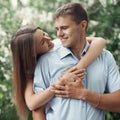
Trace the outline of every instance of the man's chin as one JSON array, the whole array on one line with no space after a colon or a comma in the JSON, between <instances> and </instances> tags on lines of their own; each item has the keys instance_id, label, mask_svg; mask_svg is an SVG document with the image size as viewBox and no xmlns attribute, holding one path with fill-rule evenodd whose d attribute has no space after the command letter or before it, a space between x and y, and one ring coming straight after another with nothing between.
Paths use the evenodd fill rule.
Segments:
<instances>
[{"instance_id":1,"label":"man's chin","mask_svg":"<svg viewBox=\"0 0 120 120\"><path fill-rule=\"evenodd\" d=\"M62 44L62 46L68 48L70 46L66 44Z\"/></svg>"}]
</instances>

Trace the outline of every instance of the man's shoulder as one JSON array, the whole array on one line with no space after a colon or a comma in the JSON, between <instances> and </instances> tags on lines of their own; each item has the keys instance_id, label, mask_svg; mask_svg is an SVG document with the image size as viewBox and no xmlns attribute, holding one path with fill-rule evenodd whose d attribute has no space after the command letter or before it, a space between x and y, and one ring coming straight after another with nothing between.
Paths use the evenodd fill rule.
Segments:
<instances>
[{"instance_id":1,"label":"man's shoulder","mask_svg":"<svg viewBox=\"0 0 120 120\"><path fill-rule=\"evenodd\" d=\"M103 50L99 57L100 58L104 61L106 61L108 63L112 60L114 60L114 58L112 54L109 50L105 49L103 49Z\"/></svg>"},{"instance_id":2,"label":"man's shoulder","mask_svg":"<svg viewBox=\"0 0 120 120\"><path fill-rule=\"evenodd\" d=\"M102 54L100 55L107 56L112 56L112 53L108 50L107 49L103 49Z\"/></svg>"}]
</instances>

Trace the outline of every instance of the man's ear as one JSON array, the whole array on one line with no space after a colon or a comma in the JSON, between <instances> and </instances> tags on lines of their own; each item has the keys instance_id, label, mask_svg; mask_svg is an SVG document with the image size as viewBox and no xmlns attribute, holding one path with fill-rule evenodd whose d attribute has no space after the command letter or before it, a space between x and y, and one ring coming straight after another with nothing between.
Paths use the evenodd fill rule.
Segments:
<instances>
[{"instance_id":1,"label":"man's ear","mask_svg":"<svg viewBox=\"0 0 120 120\"><path fill-rule=\"evenodd\" d=\"M87 22L88 21L85 20L81 21L80 25L81 23L81 26L82 30L86 30L87 28Z\"/></svg>"}]
</instances>

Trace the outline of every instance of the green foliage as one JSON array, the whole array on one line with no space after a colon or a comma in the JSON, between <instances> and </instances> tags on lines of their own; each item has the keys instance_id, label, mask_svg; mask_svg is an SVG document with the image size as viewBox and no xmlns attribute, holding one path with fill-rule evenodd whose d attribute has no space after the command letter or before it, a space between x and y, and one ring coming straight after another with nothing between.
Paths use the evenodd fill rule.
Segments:
<instances>
[{"instance_id":1,"label":"green foliage","mask_svg":"<svg viewBox=\"0 0 120 120\"><path fill-rule=\"evenodd\" d=\"M93 6L88 8L90 20L92 20L96 22L97 24L91 27L90 28L88 31L89 34L93 34L94 31L95 36L100 36L105 38L109 40L109 44L107 45L107 49L111 51L113 54L116 60L118 65L120 65L120 36L120 7L118 6L120 3L120 1L116 1L116 3L112 4L110 4L109 1L105 8L99 1L95 1L93 5L91 5ZM96 7L97 5L97 9Z\"/></svg>"},{"instance_id":2,"label":"green foliage","mask_svg":"<svg viewBox=\"0 0 120 120\"><path fill-rule=\"evenodd\" d=\"M11 73L12 69L11 59L10 44L11 37L14 31L15 31L22 26L26 24L30 24L37 25L41 27L46 31L47 31L52 38L56 38L56 35L53 22L51 18L54 11L60 6L65 3L70 2L74 2L75 0L33 0L29 0L27 4L26 4L21 0L17 0L17 8L13 7L11 0L2 0L4 1L0 1L0 11L2 11L0 14L0 120L19 120L18 115L17 117L16 111L11 99L12 95L12 77ZM110 0L105 0L107 1L106 5L100 4L102 3L98 0L94 0L94 2L92 5L88 5L89 1L90 0L76 0L76 1L83 3L86 6L90 20L88 30L88 35L99 36L103 37L108 40L109 40L109 44L107 45L107 49L109 49L113 54L115 58L118 65L120 65L120 13L120 9L119 4L120 6L120 1L118 0L113 0L116 1L111 3ZM117 113L107 112L106 110L106 120L120 120L120 115ZM30 120L31 116L31 112L30 115L29 120ZM22 12L22 10L24 11L26 12ZM27 22L24 20L28 20Z\"/></svg>"},{"instance_id":3,"label":"green foliage","mask_svg":"<svg viewBox=\"0 0 120 120\"><path fill-rule=\"evenodd\" d=\"M103 6L99 1L95 1L93 5L92 6L88 8L88 12L90 20L92 20L96 22L97 24L93 26L90 26L89 30L88 28L88 33L89 35L94 34L95 36L99 36L103 37L108 40L109 40L109 44L106 46L108 50L110 50L114 56L117 63L119 67L120 70L120 51L119 53L120 49L120 20L119 22L120 18L120 6L119 8L120 1L116 1L116 3L112 4L111 4L108 2L106 6ZM106 120L120 120L120 114L118 113L108 112L107 110L106 115Z\"/></svg>"},{"instance_id":4,"label":"green foliage","mask_svg":"<svg viewBox=\"0 0 120 120\"><path fill-rule=\"evenodd\" d=\"M14 17L14 12L15 12L12 8L10 3L9 1L4 1L6 2L1 2L0 7L0 11L2 11L4 12L1 12L0 21L0 53L0 120L17 120L18 118L16 114L15 108L11 101L11 96L12 92L11 85L12 78L11 71L11 63L10 52L10 48L9 48L11 36L13 32L13 31L17 29L20 23L20 21Z\"/></svg>"}]
</instances>

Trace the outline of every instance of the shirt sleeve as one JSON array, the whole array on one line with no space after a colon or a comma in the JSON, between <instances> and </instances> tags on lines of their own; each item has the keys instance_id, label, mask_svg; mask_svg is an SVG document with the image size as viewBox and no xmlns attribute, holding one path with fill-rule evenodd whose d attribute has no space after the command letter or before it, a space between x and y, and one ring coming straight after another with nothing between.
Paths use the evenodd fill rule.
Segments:
<instances>
[{"instance_id":1,"label":"shirt sleeve","mask_svg":"<svg viewBox=\"0 0 120 120\"><path fill-rule=\"evenodd\" d=\"M47 63L47 59L42 59L42 56L38 61L38 62L35 69L34 78L34 85L33 83L34 92L36 93L46 89L50 84L49 81L49 75L48 71L49 73L48 68L49 67Z\"/></svg>"},{"instance_id":2,"label":"shirt sleeve","mask_svg":"<svg viewBox=\"0 0 120 120\"><path fill-rule=\"evenodd\" d=\"M105 64L108 64L107 70L108 68L107 72L108 70L108 75L107 73L108 76L107 77L108 83L107 81L107 86L108 92L114 92L120 89L120 75L118 67L112 54L111 53L107 53L109 54L105 57L109 58L107 59L107 63Z\"/></svg>"}]
</instances>

